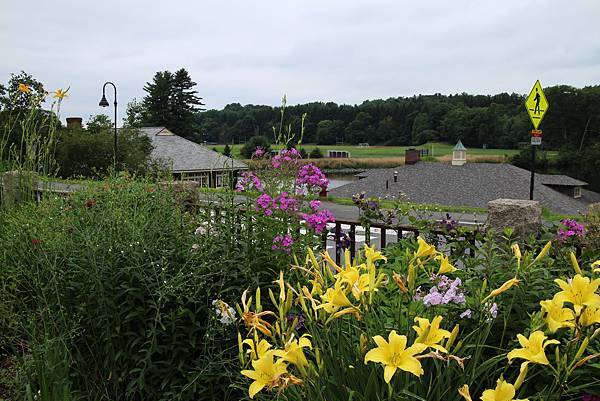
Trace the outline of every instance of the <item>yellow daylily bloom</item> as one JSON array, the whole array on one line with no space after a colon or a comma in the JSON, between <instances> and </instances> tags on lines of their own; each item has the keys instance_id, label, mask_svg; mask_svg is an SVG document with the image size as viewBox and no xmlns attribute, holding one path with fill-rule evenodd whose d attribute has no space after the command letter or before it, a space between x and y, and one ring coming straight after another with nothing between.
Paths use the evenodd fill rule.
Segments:
<instances>
[{"instance_id":1,"label":"yellow daylily bloom","mask_svg":"<svg viewBox=\"0 0 600 401\"><path fill-rule=\"evenodd\" d=\"M523 348L515 349L509 352L507 356L509 361L513 359L518 358L535 363L544 365L548 365L549 362L545 354L545 347L551 344L559 344L559 341L555 340L546 340L546 337L542 331L535 331L527 338L521 334L517 335L518 340Z\"/></svg>"},{"instance_id":2,"label":"yellow daylily bloom","mask_svg":"<svg viewBox=\"0 0 600 401\"><path fill-rule=\"evenodd\" d=\"M270 337L272 333L270 329L271 328L271 324L263 319L264 316L276 316L275 312L267 311L258 312L258 313L250 311L250 301L246 302L247 292L248 291L244 291L242 295L242 304L243 308L242 313L242 319L247 327L250 331L257 330L266 335ZM257 294L260 294L259 289L257 289Z\"/></svg>"},{"instance_id":3,"label":"yellow daylily bloom","mask_svg":"<svg viewBox=\"0 0 600 401\"><path fill-rule=\"evenodd\" d=\"M254 340L250 339L245 339L242 343L242 345L248 345L250 348L246 351L251 355L251 359L253 360L261 358L272 346L268 341L264 339L260 340L257 345Z\"/></svg>"},{"instance_id":4,"label":"yellow daylily bloom","mask_svg":"<svg viewBox=\"0 0 600 401\"><path fill-rule=\"evenodd\" d=\"M559 328L568 327L573 327L575 326L573 322L575 318L574 313L570 308L563 308L563 302L553 300L545 300L540 302L542 309L545 313L546 322L551 333L555 333Z\"/></svg>"},{"instance_id":5,"label":"yellow daylily bloom","mask_svg":"<svg viewBox=\"0 0 600 401\"><path fill-rule=\"evenodd\" d=\"M538 262L545 257L551 248L552 244L551 240L550 242L549 240L544 247L536 257L534 260L534 264Z\"/></svg>"},{"instance_id":6,"label":"yellow daylily bloom","mask_svg":"<svg viewBox=\"0 0 600 401\"><path fill-rule=\"evenodd\" d=\"M387 258L382 254L382 252L376 250L374 245L370 248L366 243L364 246L365 258L369 261L373 263L380 260L383 260L387 262Z\"/></svg>"},{"instance_id":7,"label":"yellow daylily bloom","mask_svg":"<svg viewBox=\"0 0 600 401\"><path fill-rule=\"evenodd\" d=\"M356 300L360 300L363 293L370 290L370 277L368 273L361 274L359 269L364 265L359 266L347 266L335 276L339 280L343 283L348 284L349 288L351 289L352 293Z\"/></svg>"},{"instance_id":8,"label":"yellow daylily bloom","mask_svg":"<svg viewBox=\"0 0 600 401\"><path fill-rule=\"evenodd\" d=\"M484 301L492 297L494 297L506 291L514 286L519 286L517 285L521 282L517 278L513 278L508 280L504 283L498 288L490 292L490 293L485 299L484 297Z\"/></svg>"},{"instance_id":9,"label":"yellow daylily bloom","mask_svg":"<svg viewBox=\"0 0 600 401\"><path fill-rule=\"evenodd\" d=\"M418 249L414 255L417 258L426 258L435 256L436 252L436 250L434 246L427 243L422 237L418 236L417 238L418 246L419 244Z\"/></svg>"},{"instance_id":10,"label":"yellow daylily bloom","mask_svg":"<svg viewBox=\"0 0 600 401\"><path fill-rule=\"evenodd\" d=\"M68 96L67 93L69 91L69 87L65 90L61 89L57 89L54 93L53 98L55 98L61 100Z\"/></svg>"},{"instance_id":11,"label":"yellow daylily bloom","mask_svg":"<svg viewBox=\"0 0 600 401\"><path fill-rule=\"evenodd\" d=\"M406 347L407 337L403 335L398 335L394 329L389 333L389 344L383 337L379 336L372 337L377 345L377 348L371 349L365 356L364 363L372 362L381 363L384 367L384 379L386 383L389 383L395 373L398 369L409 372L418 377L424 373L420 361L414 356L426 350L427 346L423 344L416 343L409 347Z\"/></svg>"},{"instance_id":12,"label":"yellow daylily bloom","mask_svg":"<svg viewBox=\"0 0 600 401\"><path fill-rule=\"evenodd\" d=\"M575 270L576 274L582 275L583 273L580 267L575 254L574 252L570 252L570 260L574 270Z\"/></svg>"},{"instance_id":13,"label":"yellow daylily bloom","mask_svg":"<svg viewBox=\"0 0 600 401\"><path fill-rule=\"evenodd\" d=\"M265 387L273 387L279 380L281 376L287 373L287 366L281 358L274 363L273 356L274 356L273 351L268 351L267 353L257 360L252 361L252 366L254 370L242 370L241 374L255 381L249 386L249 394L250 398L254 398L255 395Z\"/></svg>"},{"instance_id":14,"label":"yellow daylily bloom","mask_svg":"<svg viewBox=\"0 0 600 401\"><path fill-rule=\"evenodd\" d=\"M600 308L596 308L595 306L587 306L583 311L580 316L579 322L583 327L587 327L596 324L600 323Z\"/></svg>"},{"instance_id":15,"label":"yellow daylily bloom","mask_svg":"<svg viewBox=\"0 0 600 401\"><path fill-rule=\"evenodd\" d=\"M518 261L520 262L522 256L519 245L516 243L511 246L511 248L513 253Z\"/></svg>"},{"instance_id":16,"label":"yellow daylily bloom","mask_svg":"<svg viewBox=\"0 0 600 401\"><path fill-rule=\"evenodd\" d=\"M333 288L328 288L326 292L321 296L323 303L316 308L317 309L323 308L326 312L330 313L334 313L340 308L345 307L352 306L352 304L349 300L346 295L346 291L343 286L341 281L337 280Z\"/></svg>"},{"instance_id":17,"label":"yellow daylily bloom","mask_svg":"<svg viewBox=\"0 0 600 401\"><path fill-rule=\"evenodd\" d=\"M599 308L600 306L600 295L595 293L600 285L600 278L591 281L590 278L577 274L573 279L568 282L560 279L554 279L555 283L563 290L557 293L554 298L560 302L568 302L572 304L576 314L579 315L584 306L593 306Z\"/></svg>"},{"instance_id":18,"label":"yellow daylily bloom","mask_svg":"<svg viewBox=\"0 0 600 401\"><path fill-rule=\"evenodd\" d=\"M441 254L436 257L437 258L435 259L440 261L440 267L437 274L440 275L442 274L451 273L457 270L457 268L453 266L450 262L448 257L442 254Z\"/></svg>"},{"instance_id":19,"label":"yellow daylily bloom","mask_svg":"<svg viewBox=\"0 0 600 401\"><path fill-rule=\"evenodd\" d=\"M30 87L26 84L22 83L19 83L18 86L18 90L19 92L29 94L31 91Z\"/></svg>"},{"instance_id":20,"label":"yellow daylily bloom","mask_svg":"<svg viewBox=\"0 0 600 401\"><path fill-rule=\"evenodd\" d=\"M306 334L297 339L290 339L286 344L284 350L275 350L273 353L275 356L280 357L286 362L291 363L297 366L302 367L307 366L308 362L304 354L303 349L304 348L312 349L312 345L307 335Z\"/></svg>"},{"instance_id":21,"label":"yellow daylily bloom","mask_svg":"<svg viewBox=\"0 0 600 401\"><path fill-rule=\"evenodd\" d=\"M516 392L514 386L501 378L497 380L497 384L495 389L489 389L484 391L481 397L481 401L529 401L526 399L522 400L518 400L514 399L515 394Z\"/></svg>"},{"instance_id":22,"label":"yellow daylily bloom","mask_svg":"<svg viewBox=\"0 0 600 401\"><path fill-rule=\"evenodd\" d=\"M471 394L470 396L469 386L466 384L463 385L463 386L458 389L458 393L467 401L472 401Z\"/></svg>"},{"instance_id":23,"label":"yellow daylily bloom","mask_svg":"<svg viewBox=\"0 0 600 401\"><path fill-rule=\"evenodd\" d=\"M444 347L439 344L444 338L450 338L451 334L449 331L438 328L443 318L442 316L436 316L431 323L428 319L417 317L413 320L419 324L412 327L414 329L418 336L414 343L420 343L426 345L426 346L446 353L447 351Z\"/></svg>"}]
</instances>

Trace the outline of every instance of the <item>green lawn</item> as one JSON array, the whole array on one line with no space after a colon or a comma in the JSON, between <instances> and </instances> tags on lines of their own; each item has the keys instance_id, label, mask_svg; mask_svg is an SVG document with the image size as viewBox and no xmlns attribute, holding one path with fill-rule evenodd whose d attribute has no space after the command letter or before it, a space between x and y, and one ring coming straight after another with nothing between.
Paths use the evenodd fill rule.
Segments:
<instances>
[{"instance_id":1,"label":"green lawn","mask_svg":"<svg viewBox=\"0 0 600 401\"><path fill-rule=\"evenodd\" d=\"M350 152L352 158L378 158L403 157L405 150L410 147L398 146L379 146L361 147L350 145L319 145L319 147L324 154L329 150L345 150ZM428 143L414 148L420 149L429 149L431 154L436 157L451 154L454 145L443 143ZM502 156L506 155L510 156L520 152L516 149L492 149L468 148L468 154L477 155ZM229 145L233 147L233 154L236 159L240 157L239 151L242 145ZM313 144L307 144L302 146L308 153L318 145ZM214 146L218 151L222 152L225 145ZM278 148L274 145L273 148Z\"/></svg>"}]
</instances>

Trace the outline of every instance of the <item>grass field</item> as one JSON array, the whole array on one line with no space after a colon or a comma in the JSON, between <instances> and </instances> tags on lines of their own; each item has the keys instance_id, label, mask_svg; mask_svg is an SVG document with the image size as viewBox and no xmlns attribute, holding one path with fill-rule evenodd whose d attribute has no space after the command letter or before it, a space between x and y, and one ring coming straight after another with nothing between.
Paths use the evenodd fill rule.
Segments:
<instances>
[{"instance_id":1,"label":"grass field","mask_svg":"<svg viewBox=\"0 0 600 401\"><path fill-rule=\"evenodd\" d=\"M410 147L396 146L379 146L361 147L350 145L320 145L318 146L324 155L329 150L344 150L350 152L351 158L394 158L403 157L405 150ZM414 148L420 149L429 149L431 156L438 157L451 155L454 145L443 143L428 143ZM469 148L467 154L481 156L512 156L520 151L516 149L491 149ZM239 151L242 145L229 145L233 147L233 155L236 159L241 157ZM307 144L302 146L308 153L318 145L312 144ZM214 146L218 151L222 152L225 145ZM278 148L274 145L273 148Z\"/></svg>"}]
</instances>

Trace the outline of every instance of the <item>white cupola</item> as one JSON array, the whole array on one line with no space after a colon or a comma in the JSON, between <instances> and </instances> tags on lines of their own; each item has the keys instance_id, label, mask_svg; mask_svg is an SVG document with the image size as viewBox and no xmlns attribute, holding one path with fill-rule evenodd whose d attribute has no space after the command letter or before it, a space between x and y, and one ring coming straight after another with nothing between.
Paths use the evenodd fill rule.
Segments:
<instances>
[{"instance_id":1,"label":"white cupola","mask_svg":"<svg viewBox=\"0 0 600 401\"><path fill-rule=\"evenodd\" d=\"M467 150L462 143L460 139L459 140L453 149L452 158L452 165L455 166L461 166L465 164L467 160L466 157L466 152Z\"/></svg>"}]
</instances>

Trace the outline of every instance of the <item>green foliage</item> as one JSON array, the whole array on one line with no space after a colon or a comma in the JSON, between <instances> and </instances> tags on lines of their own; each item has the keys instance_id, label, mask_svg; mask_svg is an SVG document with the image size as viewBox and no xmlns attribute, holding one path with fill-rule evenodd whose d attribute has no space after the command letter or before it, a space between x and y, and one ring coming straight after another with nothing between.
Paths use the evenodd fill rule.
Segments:
<instances>
[{"instance_id":1,"label":"green foliage","mask_svg":"<svg viewBox=\"0 0 600 401\"><path fill-rule=\"evenodd\" d=\"M58 174L64 178L76 177L99 178L106 176L113 165L114 145L114 133L111 129L91 132L83 130L61 130L59 135L56 156L57 163L59 167ZM118 135L117 158L118 168L123 169L135 174L143 174L148 168L147 159L152 149L150 139L135 129L120 129Z\"/></svg>"},{"instance_id":2,"label":"green foliage","mask_svg":"<svg viewBox=\"0 0 600 401\"><path fill-rule=\"evenodd\" d=\"M263 136L256 136L251 138L240 150L240 153L242 157L246 159L250 159L255 151L257 147L261 147L265 150L267 154L270 152L270 143L267 137Z\"/></svg>"},{"instance_id":3,"label":"green foliage","mask_svg":"<svg viewBox=\"0 0 600 401\"><path fill-rule=\"evenodd\" d=\"M319 147L315 147L310 151L309 156L310 158L315 159L323 158L323 154L320 148Z\"/></svg>"},{"instance_id":4,"label":"green foliage","mask_svg":"<svg viewBox=\"0 0 600 401\"><path fill-rule=\"evenodd\" d=\"M223 155L227 156L228 157L232 156L231 155L231 149L228 144L226 144L223 150Z\"/></svg>"},{"instance_id":5,"label":"green foliage","mask_svg":"<svg viewBox=\"0 0 600 401\"><path fill-rule=\"evenodd\" d=\"M114 121L111 121L110 117L103 114L99 114L94 116L90 116L87 122L86 127L87 131L91 134L95 134L99 133L103 131L107 131L114 127Z\"/></svg>"}]
</instances>

